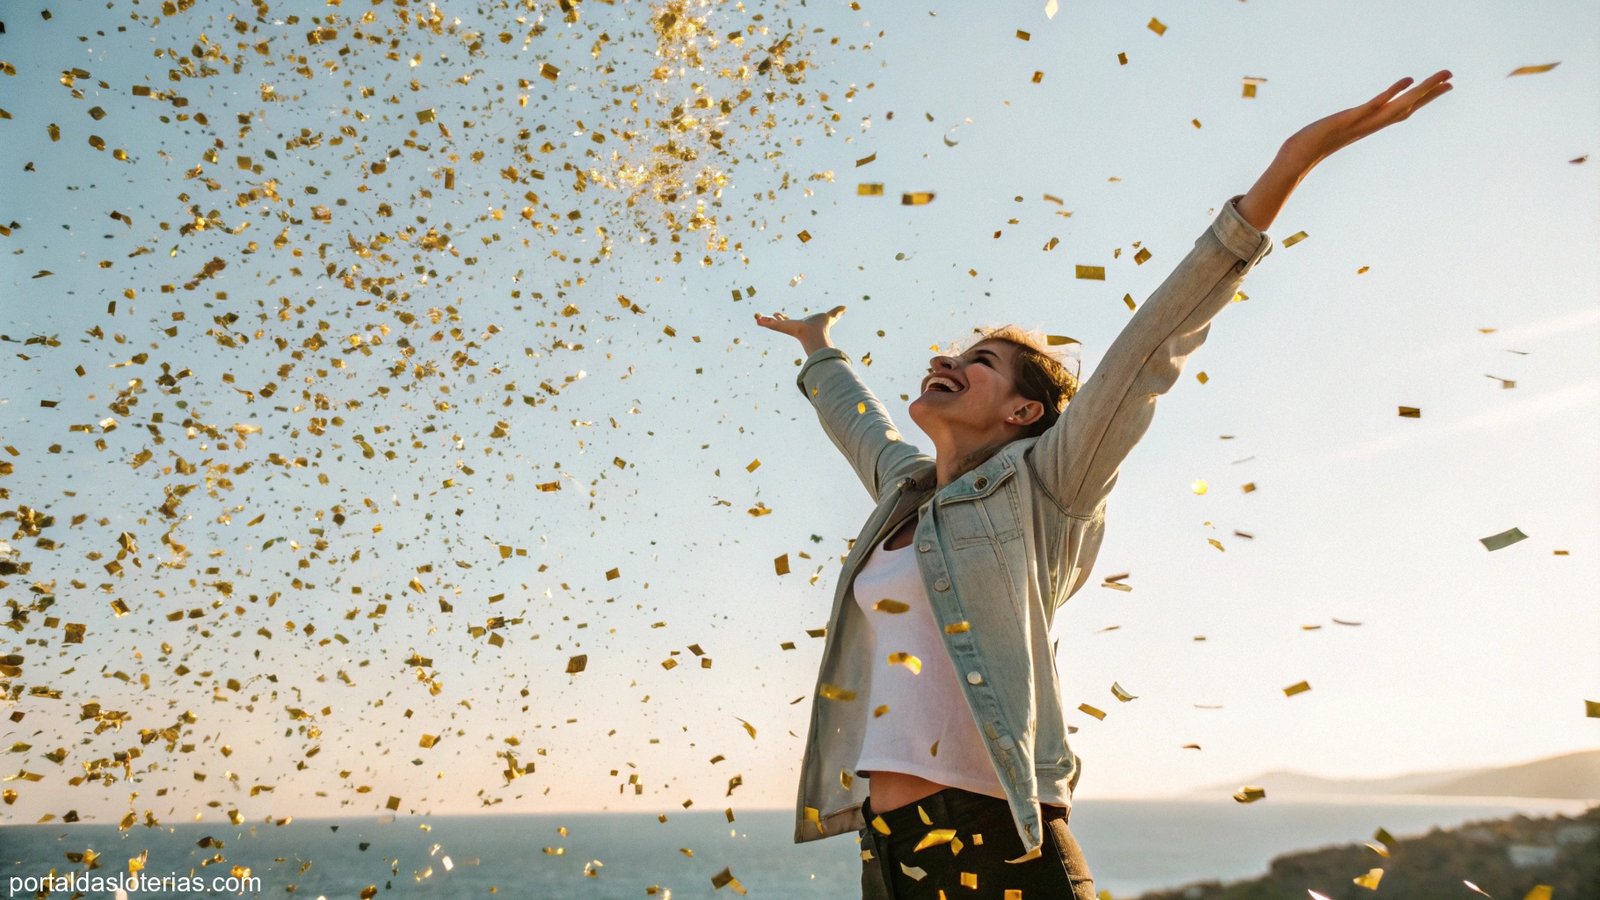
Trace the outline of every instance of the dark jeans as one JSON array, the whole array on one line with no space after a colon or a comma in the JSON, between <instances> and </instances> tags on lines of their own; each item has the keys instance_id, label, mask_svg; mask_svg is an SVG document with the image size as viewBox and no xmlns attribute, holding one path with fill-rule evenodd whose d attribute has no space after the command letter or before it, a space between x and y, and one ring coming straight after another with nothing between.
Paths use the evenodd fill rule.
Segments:
<instances>
[{"instance_id":1,"label":"dark jeans","mask_svg":"<svg viewBox=\"0 0 1600 900\"><path fill-rule=\"evenodd\" d=\"M860 832L863 855L862 900L1082 900L1096 900L1093 878L1077 842L1068 830L1066 811L1044 805L1044 842L1039 856L1025 863L1009 864L1025 852L1006 801L956 788L948 788L923 799L881 815L891 832L885 836L871 825L874 816L869 799L862 809L868 825ZM934 829L955 829L960 844L942 842L919 851L914 848ZM925 811L932 824L924 824L917 808Z\"/></svg>"}]
</instances>

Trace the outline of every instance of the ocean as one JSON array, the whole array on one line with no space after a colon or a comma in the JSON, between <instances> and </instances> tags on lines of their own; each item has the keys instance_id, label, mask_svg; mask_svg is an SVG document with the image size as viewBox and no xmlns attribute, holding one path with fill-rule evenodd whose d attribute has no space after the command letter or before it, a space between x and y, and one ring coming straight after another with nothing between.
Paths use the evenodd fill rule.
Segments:
<instances>
[{"instance_id":1,"label":"ocean","mask_svg":"<svg viewBox=\"0 0 1600 900\"><path fill-rule=\"evenodd\" d=\"M144 874L196 879L170 882L177 890L133 891L129 897L213 897L250 895L209 886L242 865L260 879L261 893L333 900L363 896L395 897L608 900L732 898L741 886L751 898L858 897L860 864L854 835L797 845L791 842L791 814L780 810L738 811L732 824L719 812L672 812L664 824L653 816L619 813L298 819L286 825L171 824L119 832L115 825L53 824L0 826L0 880L11 897L33 896L18 879L87 869L66 854L97 853L100 867L87 874L113 877L127 870L127 860L147 851ZM1566 801L1397 801L1299 802L1271 800L1245 805L1223 800L1079 800L1070 822L1101 888L1118 900L1199 880L1244 878L1263 873L1274 855L1335 844L1368 841L1379 826L1400 838L1479 819L1580 812L1586 804ZM726 869L738 883L712 883Z\"/></svg>"}]
</instances>

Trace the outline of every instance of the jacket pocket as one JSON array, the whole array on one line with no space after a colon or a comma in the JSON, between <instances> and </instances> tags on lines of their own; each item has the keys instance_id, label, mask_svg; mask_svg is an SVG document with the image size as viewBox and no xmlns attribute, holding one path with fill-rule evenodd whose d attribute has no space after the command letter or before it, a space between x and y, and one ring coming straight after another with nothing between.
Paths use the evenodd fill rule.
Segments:
<instances>
[{"instance_id":1,"label":"jacket pocket","mask_svg":"<svg viewBox=\"0 0 1600 900\"><path fill-rule=\"evenodd\" d=\"M991 466L987 464L978 469L975 476L951 486L935 500L943 536L948 546L955 549L977 545L989 545L1014 538L1021 533L1020 508L1015 495L1016 485L1015 468L1007 466Z\"/></svg>"}]
</instances>

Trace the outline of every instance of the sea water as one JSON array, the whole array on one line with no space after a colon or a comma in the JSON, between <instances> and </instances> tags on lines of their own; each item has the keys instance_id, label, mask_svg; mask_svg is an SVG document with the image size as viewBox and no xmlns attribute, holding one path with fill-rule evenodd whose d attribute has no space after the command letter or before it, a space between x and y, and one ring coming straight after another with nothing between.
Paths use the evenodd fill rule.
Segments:
<instances>
[{"instance_id":1,"label":"sea water","mask_svg":"<svg viewBox=\"0 0 1600 900\"><path fill-rule=\"evenodd\" d=\"M359 897L366 888L378 897L622 900L732 898L740 887L752 898L844 898L859 895L860 849L853 833L799 845L792 843L792 814L781 810L738 811L732 824L719 812L676 812L666 818L623 813L384 817L295 820L286 825L193 823L119 831L115 825L52 824L0 826L0 886L10 886L10 879L86 870L86 864L69 862L67 854L98 853L97 876L127 872L128 859L144 854L145 875L197 876L206 883L244 867L261 882L260 894L334 900ZM1560 801L1418 801L1289 802L1273 799L1245 805L1223 800L1079 800L1069 821L1101 888L1120 900L1148 891L1208 879L1232 880L1262 874L1273 857L1297 850L1370 840L1379 826L1399 837L1520 812L1537 815L1581 812L1585 803ZM193 887L187 880L182 891L134 892L131 897L254 896ZM713 880L726 870L738 881L714 888Z\"/></svg>"}]
</instances>

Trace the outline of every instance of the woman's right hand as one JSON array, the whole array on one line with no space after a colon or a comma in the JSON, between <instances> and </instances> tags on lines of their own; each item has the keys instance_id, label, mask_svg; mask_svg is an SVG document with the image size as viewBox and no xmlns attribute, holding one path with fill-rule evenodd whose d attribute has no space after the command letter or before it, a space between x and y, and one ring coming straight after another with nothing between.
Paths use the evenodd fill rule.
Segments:
<instances>
[{"instance_id":1,"label":"woman's right hand","mask_svg":"<svg viewBox=\"0 0 1600 900\"><path fill-rule=\"evenodd\" d=\"M795 320L780 312L767 316L755 314L756 325L796 338L808 355L819 349L833 346L828 331L847 309L841 304L830 310Z\"/></svg>"}]
</instances>

